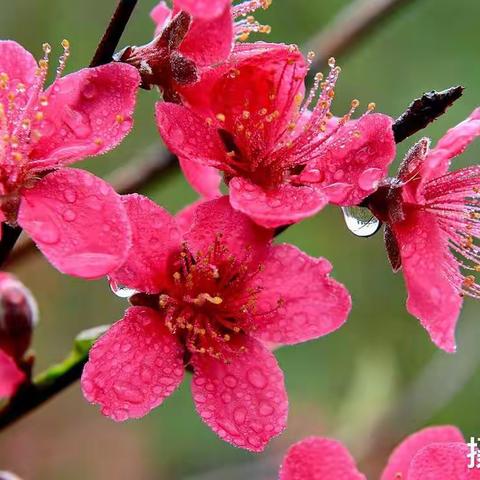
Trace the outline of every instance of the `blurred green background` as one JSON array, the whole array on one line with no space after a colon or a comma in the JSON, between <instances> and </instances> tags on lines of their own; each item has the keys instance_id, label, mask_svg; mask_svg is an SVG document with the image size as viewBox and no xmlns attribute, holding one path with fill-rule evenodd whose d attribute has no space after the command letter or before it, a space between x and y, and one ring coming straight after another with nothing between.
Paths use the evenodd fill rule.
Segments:
<instances>
[{"instance_id":1,"label":"blurred green background","mask_svg":"<svg viewBox=\"0 0 480 480\"><path fill-rule=\"evenodd\" d=\"M188 381L163 405L144 419L117 425L101 416L96 408L84 402L78 384L0 435L0 469L11 469L26 479L214 479L275 478L279 457L290 443L310 434L332 435L342 439L357 456L364 470L376 478L389 450L402 436L430 423L454 423L467 435L480 436L480 416L477 409L480 392L479 305L467 299L459 325L458 354L451 356L436 351L418 322L404 309L405 295L402 276L390 273L380 235L370 239L357 239L346 230L340 210L329 208L316 217L289 230L281 240L294 243L312 255L326 256L334 265L334 277L346 284L353 297L353 311L346 326L336 333L318 341L278 351L278 358L285 372L291 407L288 430L261 455L248 454L221 442L200 420L193 410ZM449 127L464 119L480 101L479 29L480 3L469 0L416 0L388 20L376 33L354 47L348 56L337 59L344 70L338 86L334 113L343 114L353 97L365 104L375 100L379 111L395 116L425 90L444 88L460 83L467 87L464 98L424 133L436 140ZM120 319L126 303L112 294L104 281L85 282L60 275L39 255L15 266L15 271L36 295L42 314L34 345L38 358L37 370L63 358L79 330ZM43 41L58 45L63 38L69 38L73 49L67 72L87 65L114 7L114 0L1 0L0 37L16 40L40 57ZM275 0L270 10L260 17L272 26L270 40L303 44L348 4L348 0ZM160 143L152 117L156 93L141 92L134 131L121 147L105 157L84 162L85 167L103 176L152 145ZM145 193L174 212L196 198L179 173L160 180ZM143 44L150 39L153 28L148 15L156 0L141 0L122 44ZM459 168L479 159L480 148L476 144L455 163ZM412 143L412 138L400 146L399 158Z\"/></svg>"}]
</instances>

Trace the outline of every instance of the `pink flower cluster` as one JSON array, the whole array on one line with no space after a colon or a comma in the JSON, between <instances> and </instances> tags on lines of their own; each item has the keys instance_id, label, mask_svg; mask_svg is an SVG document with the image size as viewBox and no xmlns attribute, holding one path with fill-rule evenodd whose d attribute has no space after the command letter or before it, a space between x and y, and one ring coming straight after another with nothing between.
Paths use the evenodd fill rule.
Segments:
<instances>
[{"instance_id":1,"label":"pink flower cluster","mask_svg":"<svg viewBox=\"0 0 480 480\"><path fill-rule=\"evenodd\" d=\"M174 0L172 9L162 2L151 13L157 27L153 41L143 47L127 47L109 64L61 77L70 51L67 41L52 86L45 88L51 46L44 44L44 58L38 62L16 42L0 42L0 221L11 227L23 227L47 258L61 272L85 278L108 277L114 290L127 291L131 307L94 345L82 377L82 389L88 401L99 405L103 414L117 421L142 417L169 397L183 380L185 371L192 372L192 397L199 416L219 437L238 447L259 452L286 427L288 403L283 374L272 352L275 347L313 340L337 330L347 320L352 304L345 286L329 277L333 266L324 258L313 258L291 245L274 243L277 231L316 214L329 204L347 207L366 205L385 225L385 243L393 269L403 269L408 291L407 311L418 317L440 349L455 351L454 333L464 294L480 296L474 273L480 271L480 251L473 241L480 236L480 169L476 166L448 173L449 164L480 132L480 109L448 133L433 150L425 138L411 149L396 178L386 178L396 154L392 117L375 112L373 103L355 120L356 99L343 117L335 117L331 110L340 69L331 58L327 75L316 74L311 90L305 88L312 56L304 57L296 46L261 42L243 43L252 32L269 32L249 14L269 6L269 0L247 0L234 6L230 0ZM117 146L130 131L138 87L158 87L164 96L156 106L156 121L162 139L179 160L184 176L202 198L175 217L145 197L135 194L121 197L108 183L85 171L68 167L71 163L106 152ZM464 440L457 430L449 427L419 432L395 451L382 479L479 479L464 469ZM333 440L310 438L292 448L282 467L281 479L363 479L346 449ZM13 356L0 344L0 397L10 397L25 377ZM445 466L450 476L437 473Z\"/></svg>"},{"instance_id":2,"label":"pink flower cluster","mask_svg":"<svg viewBox=\"0 0 480 480\"><path fill-rule=\"evenodd\" d=\"M396 448L390 457L388 463L381 476L380 480L480 480L480 469L474 468L469 468L469 451L462 434L457 428L450 426L426 428L410 436ZM357 470L354 460L344 446L337 441L325 438L310 437L292 446L286 456L281 467L279 480L366 480L365 476Z\"/></svg>"}]
</instances>

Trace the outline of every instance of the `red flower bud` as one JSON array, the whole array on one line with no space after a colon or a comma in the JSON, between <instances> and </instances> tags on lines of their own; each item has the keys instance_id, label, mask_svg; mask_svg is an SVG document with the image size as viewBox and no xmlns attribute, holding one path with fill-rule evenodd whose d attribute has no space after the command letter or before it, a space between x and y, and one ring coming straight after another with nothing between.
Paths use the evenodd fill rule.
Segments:
<instances>
[{"instance_id":1,"label":"red flower bud","mask_svg":"<svg viewBox=\"0 0 480 480\"><path fill-rule=\"evenodd\" d=\"M31 293L14 275L0 271L0 348L17 361L21 360L30 345L32 336L33 329L38 321L38 309L36 301Z\"/></svg>"}]
</instances>

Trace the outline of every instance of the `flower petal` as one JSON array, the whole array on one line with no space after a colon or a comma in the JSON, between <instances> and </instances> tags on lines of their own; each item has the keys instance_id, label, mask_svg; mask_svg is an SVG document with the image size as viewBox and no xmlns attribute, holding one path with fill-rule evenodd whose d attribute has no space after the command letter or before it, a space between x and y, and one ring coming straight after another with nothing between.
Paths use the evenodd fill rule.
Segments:
<instances>
[{"instance_id":1,"label":"flower petal","mask_svg":"<svg viewBox=\"0 0 480 480\"><path fill-rule=\"evenodd\" d=\"M304 92L304 80L307 70L307 64L299 51L283 44L271 44L259 42L252 44L241 44L236 46L230 60L224 64L205 73L197 84L180 90L185 102L198 113L211 120L217 129L223 129L232 134L236 146L246 158L256 158L275 146L298 108L298 103L294 100ZM242 130L238 130L239 124L243 125Z\"/></svg>"},{"instance_id":2,"label":"flower petal","mask_svg":"<svg viewBox=\"0 0 480 480\"><path fill-rule=\"evenodd\" d=\"M459 268L457 262L449 250L448 242L432 214L415 209L409 209L405 221L393 224L393 229L400 251L405 279L408 292L407 309L410 313L419 319L428 332L433 342L439 347L448 352L455 352L455 328L461 308L462 300L457 290L452 286L447 277L452 272L458 272Z\"/></svg>"},{"instance_id":3,"label":"flower petal","mask_svg":"<svg viewBox=\"0 0 480 480\"><path fill-rule=\"evenodd\" d=\"M8 112L9 117L15 117L26 104L28 100L34 92L35 89L31 88L34 84L36 79L35 73L38 67L37 63L33 56L19 44L13 41L0 41L0 73L8 76L6 83L6 88L0 89L0 101L3 105L5 112ZM23 84L26 90L22 99L16 94L15 102L10 102L7 95L11 92L17 93L17 88L18 84Z\"/></svg>"},{"instance_id":4,"label":"flower petal","mask_svg":"<svg viewBox=\"0 0 480 480\"><path fill-rule=\"evenodd\" d=\"M200 199L185 207L175 215L175 219L180 230L184 234L190 231L194 221L196 209L202 204L207 201L203 199Z\"/></svg>"},{"instance_id":5,"label":"flower petal","mask_svg":"<svg viewBox=\"0 0 480 480\"><path fill-rule=\"evenodd\" d=\"M222 178L218 170L212 167L206 166L190 160L186 158L179 158L179 162L182 170L186 178L192 187L201 195L207 199L212 199L221 195L220 186Z\"/></svg>"},{"instance_id":6,"label":"flower petal","mask_svg":"<svg viewBox=\"0 0 480 480\"><path fill-rule=\"evenodd\" d=\"M192 385L192 392L197 411L205 423L224 440L238 447L257 452L262 451L271 439L282 432L286 425L288 406L288 401L285 389L283 374L272 353L252 338L245 342L246 351L233 358L229 364L206 355L194 355L192 359L194 374Z\"/></svg>"},{"instance_id":7,"label":"flower petal","mask_svg":"<svg viewBox=\"0 0 480 480\"><path fill-rule=\"evenodd\" d=\"M389 459L386 467L382 474L381 480L397 480L401 478L412 480L407 474L411 463L413 459L421 449L433 443L441 443L464 442L463 434L455 427L451 426L434 427L426 428L408 437L394 450Z\"/></svg>"},{"instance_id":8,"label":"flower petal","mask_svg":"<svg viewBox=\"0 0 480 480\"><path fill-rule=\"evenodd\" d=\"M31 154L33 168L39 169L72 163L88 156L102 154L117 146L130 131L133 124L132 118L140 77L136 69L126 64L112 63L96 68L84 69L57 80L47 92L48 104L44 110L44 119L39 130L41 137Z\"/></svg>"},{"instance_id":9,"label":"flower petal","mask_svg":"<svg viewBox=\"0 0 480 480\"><path fill-rule=\"evenodd\" d=\"M341 443L331 439L315 437L309 437L292 446L285 457L280 472L279 480L312 480L316 479L321 480L366 480L366 477L358 471L354 460L348 451Z\"/></svg>"},{"instance_id":10,"label":"flower petal","mask_svg":"<svg viewBox=\"0 0 480 480\"><path fill-rule=\"evenodd\" d=\"M435 148L430 151L423 165L421 174L423 183L425 183L429 180L443 175L448 171L450 164L450 160L463 153L470 143L474 141L480 134L480 108L476 108L467 119L451 129L440 139Z\"/></svg>"},{"instance_id":11,"label":"flower petal","mask_svg":"<svg viewBox=\"0 0 480 480\"><path fill-rule=\"evenodd\" d=\"M194 18L189 31L178 50L184 55L195 62L196 66L203 67L219 63L227 59L233 49L234 41L234 28L231 9L227 7L220 10L219 15L214 18ZM204 32L208 32L207 36Z\"/></svg>"},{"instance_id":12,"label":"flower petal","mask_svg":"<svg viewBox=\"0 0 480 480\"><path fill-rule=\"evenodd\" d=\"M151 10L150 16L153 21L156 25L156 29L155 34L156 35L160 34L166 26L168 21L171 19L172 11L167 5L165 1L160 1L158 5Z\"/></svg>"},{"instance_id":13,"label":"flower petal","mask_svg":"<svg viewBox=\"0 0 480 480\"><path fill-rule=\"evenodd\" d=\"M18 388L25 379L25 375L17 366L15 362L11 357L1 350L0 351L0 398L7 398L13 396Z\"/></svg>"},{"instance_id":14,"label":"flower petal","mask_svg":"<svg viewBox=\"0 0 480 480\"><path fill-rule=\"evenodd\" d=\"M176 220L169 213L146 197L136 194L121 197L131 226L132 234L132 245L125 264L109 276L114 283L146 293L158 293L165 282L168 258L172 252L180 248L181 236Z\"/></svg>"},{"instance_id":15,"label":"flower petal","mask_svg":"<svg viewBox=\"0 0 480 480\"><path fill-rule=\"evenodd\" d=\"M291 224L312 216L321 210L328 202L328 198L321 189L309 186L296 186L288 184L284 184L275 189L266 190L240 177L235 177L229 182L230 194L230 200L233 207L249 216L257 223L266 228L274 228Z\"/></svg>"},{"instance_id":16,"label":"flower petal","mask_svg":"<svg viewBox=\"0 0 480 480\"><path fill-rule=\"evenodd\" d=\"M448 444L435 444L424 447L415 457L412 462L408 475L408 480L480 480L480 469L476 468L468 469L469 460L467 456L469 452L468 446L464 443L450 443Z\"/></svg>"},{"instance_id":17,"label":"flower petal","mask_svg":"<svg viewBox=\"0 0 480 480\"><path fill-rule=\"evenodd\" d=\"M257 301L258 318L262 318L262 313L275 311L275 314L264 314L265 321L260 323L254 335L265 341L277 344L293 344L318 338L339 328L346 320L351 308L351 298L345 287L328 276L332 269L331 263L324 259L312 258L293 246L284 244L272 247L269 253L262 263L264 269L254 278L254 283L261 288Z\"/></svg>"},{"instance_id":18,"label":"flower petal","mask_svg":"<svg viewBox=\"0 0 480 480\"><path fill-rule=\"evenodd\" d=\"M19 224L27 231L42 252L55 267L63 273L84 278L99 278L117 269L125 260L131 241L130 225L120 197L111 186L101 179L85 171L65 168L49 174L41 180L32 188L23 190L18 219Z\"/></svg>"},{"instance_id":19,"label":"flower petal","mask_svg":"<svg viewBox=\"0 0 480 480\"><path fill-rule=\"evenodd\" d=\"M263 257L272 237L272 232L257 225L243 214L232 209L228 196L223 197L200 204L194 214L194 220L191 230L186 234L185 238L193 252L204 251L211 247L218 236L222 235L222 244L228 247L230 253L236 256L240 261L244 258L251 255L253 260L257 260Z\"/></svg>"},{"instance_id":20,"label":"flower petal","mask_svg":"<svg viewBox=\"0 0 480 480\"><path fill-rule=\"evenodd\" d=\"M213 18L222 14L231 4L231 0L174 0L174 6L179 9L186 11L192 15L192 16L204 18Z\"/></svg>"},{"instance_id":21,"label":"flower petal","mask_svg":"<svg viewBox=\"0 0 480 480\"><path fill-rule=\"evenodd\" d=\"M121 421L131 418L140 418L162 403L165 398L172 394L182 381L184 372L183 361L183 349L174 335L171 335L164 325L162 320L154 310L142 307L131 307L127 311L124 318L113 325L95 344L89 353L89 360L84 369L81 381L83 393L88 401L100 405L103 414L117 421Z\"/></svg>"},{"instance_id":22,"label":"flower petal","mask_svg":"<svg viewBox=\"0 0 480 480\"><path fill-rule=\"evenodd\" d=\"M340 185L350 186L342 190L342 194L335 188L335 194L330 188L325 189L332 203L345 206L357 205L365 198L376 190L379 184L388 174L388 167L395 157L396 149L392 128L392 119L386 115L378 114L368 114L355 121L349 122L339 130L318 154L318 158L312 161L310 167L314 166L326 176L321 184L325 187Z\"/></svg>"},{"instance_id":23,"label":"flower petal","mask_svg":"<svg viewBox=\"0 0 480 480\"><path fill-rule=\"evenodd\" d=\"M220 164L225 157L226 151L218 134L216 129L207 124L206 120L185 107L171 103L163 102L158 102L156 108L157 125L161 136L170 151L177 155L184 160L190 160L202 165L212 166Z\"/></svg>"}]
</instances>

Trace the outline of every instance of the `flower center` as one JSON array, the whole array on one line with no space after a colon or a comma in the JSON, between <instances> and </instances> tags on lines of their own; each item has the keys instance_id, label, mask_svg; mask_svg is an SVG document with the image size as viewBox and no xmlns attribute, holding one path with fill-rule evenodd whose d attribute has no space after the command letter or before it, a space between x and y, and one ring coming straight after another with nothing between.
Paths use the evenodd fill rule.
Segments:
<instances>
[{"instance_id":1,"label":"flower center","mask_svg":"<svg viewBox=\"0 0 480 480\"><path fill-rule=\"evenodd\" d=\"M39 62L34 82L28 86L12 78L5 72L0 72L0 206L7 216L7 220L12 217L15 209L10 207L14 203L21 187L35 182L36 176L33 172L41 171L29 157L31 152L42 136L41 131L46 128L44 116L44 111L48 104L48 99L43 93L43 89L48 72L51 47L48 43L43 45L44 57ZM62 45L64 52L60 59L55 78L60 78L70 54L70 46L68 40L63 40Z\"/></svg>"},{"instance_id":2,"label":"flower center","mask_svg":"<svg viewBox=\"0 0 480 480\"><path fill-rule=\"evenodd\" d=\"M255 328L256 310L256 299L262 287L252 286L252 282L260 267L251 267L252 261L250 253L243 259L237 259L222 243L218 235L213 245L206 251L193 255L186 244L172 265L174 271L171 277L171 283L159 297L159 306L165 317L165 323L170 332L179 336L189 352L205 354L226 361L239 351L244 351L242 337Z\"/></svg>"}]
</instances>

